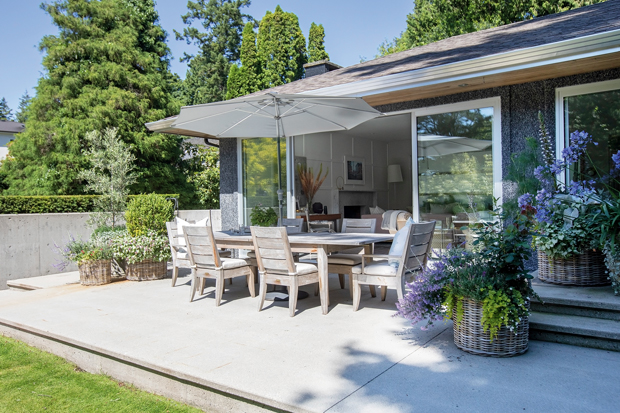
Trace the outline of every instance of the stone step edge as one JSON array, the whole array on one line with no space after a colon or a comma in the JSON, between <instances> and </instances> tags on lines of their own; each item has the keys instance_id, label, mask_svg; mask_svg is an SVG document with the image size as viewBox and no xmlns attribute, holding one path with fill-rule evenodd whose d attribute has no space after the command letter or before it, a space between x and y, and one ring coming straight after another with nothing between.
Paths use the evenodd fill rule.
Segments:
<instances>
[{"instance_id":1,"label":"stone step edge","mask_svg":"<svg viewBox=\"0 0 620 413\"><path fill-rule=\"evenodd\" d=\"M576 335L620 341L620 321L601 319L594 319L587 317L557 314L533 312L530 318L530 329ZM602 331L600 326L604 326Z\"/></svg>"},{"instance_id":2,"label":"stone step edge","mask_svg":"<svg viewBox=\"0 0 620 413\"><path fill-rule=\"evenodd\" d=\"M586 300L571 298L564 298L548 297L540 296L544 305L554 305L567 306L578 307L596 310L602 310L614 312L620 312L620 297L617 304L613 303L603 303L599 301L591 300ZM536 299L532 299L533 302L540 303L540 301Z\"/></svg>"}]
</instances>

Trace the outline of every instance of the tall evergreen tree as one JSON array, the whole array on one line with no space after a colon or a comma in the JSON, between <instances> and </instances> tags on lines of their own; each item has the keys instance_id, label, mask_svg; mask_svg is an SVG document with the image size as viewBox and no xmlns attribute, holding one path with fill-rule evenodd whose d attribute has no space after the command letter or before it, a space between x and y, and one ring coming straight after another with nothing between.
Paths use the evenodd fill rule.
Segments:
<instances>
[{"instance_id":1,"label":"tall evergreen tree","mask_svg":"<svg viewBox=\"0 0 620 413\"><path fill-rule=\"evenodd\" d=\"M170 92L169 50L165 42L166 34L159 24L153 0L58 0L41 6L52 18L59 31L58 35L45 36L38 47L46 53L42 61L47 73L39 80L36 95L30 104L25 130L10 148L10 157L1 164L0 173L9 187L3 194L39 195L48 194L81 194L85 182L77 177L80 171L91 167L83 152L89 145L85 135L91 131L114 127L136 157L136 170L141 178L132 187L132 192L193 193L178 166L180 159L180 138L174 136L148 133L143 124L178 113L180 104L172 98Z\"/></svg>"},{"instance_id":2,"label":"tall evergreen tree","mask_svg":"<svg viewBox=\"0 0 620 413\"><path fill-rule=\"evenodd\" d=\"M234 64L231 67L228 78L226 99L230 99L252 93L262 89L262 73L263 69L257 54L256 35L254 28L254 24L248 21L243 31L240 52L241 67Z\"/></svg>"},{"instance_id":3,"label":"tall evergreen tree","mask_svg":"<svg viewBox=\"0 0 620 413\"><path fill-rule=\"evenodd\" d=\"M27 90L26 90L22 96L21 95L15 118L17 122L24 123L27 121L28 115L28 108L32 99Z\"/></svg>"},{"instance_id":4,"label":"tall evergreen tree","mask_svg":"<svg viewBox=\"0 0 620 413\"><path fill-rule=\"evenodd\" d=\"M225 100L226 92L227 77L232 63L239 60L239 49L241 41L241 35L245 22L252 19L251 16L242 13L240 8L250 6L250 0L199 0L187 2L188 13L182 16L183 22L190 27L183 28L183 33L175 32L177 40L184 40L189 44L193 44L199 47L199 53L195 56L185 53L181 60L190 62L183 88L184 104L191 105ZM202 29L191 25L196 22L201 24Z\"/></svg>"},{"instance_id":5,"label":"tall evergreen tree","mask_svg":"<svg viewBox=\"0 0 620 413\"><path fill-rule=\"evenodd\" d=\"M284 12L279 5L272 14L269 10L260 22L257 43L258 56L263 68L263 88L273 87L294 81L302 78L304 71L303 66L307 61L306 42L299 25L298 17L293 13Z\"/></svg>"},{"instance_id":6,"label":"tall evergreen tree","mask_svg":"<svg viewBox=\"0 0 620 413\"><path fill-rule=\"evenodd\" d=\"M313 22L310 27L309 33L308 44L308 62L313 62L323 60L329 60L329 56L325 49L324 41L325 35L324 28L322 24L317 25Z\"/></svg>"},{"instance_id":7,"label":"tall evergreen tree","mask_svg":"<svg viewBox=\"0 0 620 413\"><path fill-rule=\"evenodd\" d=\"M11 121L13 116L12 111L8 105L5 98L3 97L0 101L0 121Z\"/></svg>"},{"instance_id":8,"label":"tall evergreen tree","mask_svg":"<svg viewBox=\"0 0 620 413\"><path fill-rule=\"evenodd\" d=\"M385 55L405 50L410 48L427 44L453 36L472 32L569 10L584 6L601 2L606 0L458 0L416 0L413 13L407 15L407 27L401 36L390 42L385 42L379 46L379 55Z\"/></svg>"}]
</instances>

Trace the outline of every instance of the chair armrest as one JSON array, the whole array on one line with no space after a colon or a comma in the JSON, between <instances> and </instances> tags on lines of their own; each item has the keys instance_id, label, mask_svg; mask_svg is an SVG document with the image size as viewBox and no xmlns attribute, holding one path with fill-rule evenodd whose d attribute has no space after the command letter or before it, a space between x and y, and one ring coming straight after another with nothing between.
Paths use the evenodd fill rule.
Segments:
<instances>
[{"instance_id":1,"label":"chair armrest","mask_svg":"<svg viewBox=\"0 0 620 413\"><path fill-rule=\"evenodd\" d=\"M365 258L383 258L388 259L390 258L395 259L399 259L400 257L401 256L382 254L361 254L362 258L362 264L361 262L362 268L362 272L364 272L365 261L366 262Z\"/></svg>"}]
</instances>

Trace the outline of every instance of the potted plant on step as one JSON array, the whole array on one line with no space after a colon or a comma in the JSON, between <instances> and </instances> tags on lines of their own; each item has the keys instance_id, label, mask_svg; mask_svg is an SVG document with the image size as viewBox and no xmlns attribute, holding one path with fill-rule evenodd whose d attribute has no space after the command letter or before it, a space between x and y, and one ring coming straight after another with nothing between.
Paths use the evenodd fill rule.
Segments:
<instances>
[{"instance_id":1,"label":"potted plant on step","mask_svg":"<svg viewBox=\"0 0 620 413\"><path fill-rule=\"evenodd\" d=\"M453 319L455 346L469 353L486 356L507 357L522 354L528 349L530 299L537 294L532 290L530 281L532 277L525 268L525 262L531 255L529 243L532 209L526 206L516 217L498 216L494 221L477 223L471 226L477 237L471 250L460 248L451 248L437 261L430 264L427 270L419 274L413 282L406 285L411 290L397 304L398 314L410 320L414 324L425 321L423 330L438 320Z\"/></svg>"},{"instance_id":2,"label":"potted plant on step","mask_svg":"<svg viewBox=\"0 0 620 413\"><path fill-rule=\"evenodd\" d=\"M167 262L171 257L170 250L167 237L161 235L153 231L147 231L144 235L132 236L127 232L120 233L112 240L112 247L116 260L126 262L125 273L127 280L136 281L141 281L161 279L165 277L167 273Z\"/></svg>"},{"instance_id":3,"label":"potted plant on step","mask_svg":"<svg viewBox=\"0 0 620 413\"><path fill-rule=\"evenodd\" d=\"M63 259L56 267L63 271L70 262L75 262L78 266L81 285L101 285L111 283L111 261L113 257L113 252L109 242L99 242L98 240L84 241L70 237L70 241L63 248L56 246Z\"/></svg>"}]
</instances>

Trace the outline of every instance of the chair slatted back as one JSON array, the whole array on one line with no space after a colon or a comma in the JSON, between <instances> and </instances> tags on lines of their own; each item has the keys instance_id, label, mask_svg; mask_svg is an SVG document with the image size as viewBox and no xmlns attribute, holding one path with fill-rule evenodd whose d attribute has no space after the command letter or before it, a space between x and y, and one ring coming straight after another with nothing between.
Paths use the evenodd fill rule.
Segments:
<instances>
[{"instance_id":1,"label":"chair slatted back","mask_svg":"<svg viewBox=\"0 0 620 413\"><path fill-rule=\"evenodd\" d=\"M296 270L288 237L287 232L285 227L261 227L251 226L252 237L255 250L257 264L260 272L266 272L281 274L295 274Z\"/></svg>"},{"instance_id":2,"label":"chair slatted back","mask_svg":"<svg viewBox=\"0 0 620 413\"><path fill-rule=\"evenodd\" d=\"M344 218L341 231L343 233L374 233L376 224L376 218L368 219L358 219Z\"/></svg>"},{"instance_id":3,"label":"chair slatted back","mask_svg":"<svg viewBox=\"0 0 620 413\"><path fill-rule=\"evenodd\" d=\"M281 226L286 228L287 234L301 233L303 228L304 221L303 218L287 219L286 218L281 220Z\"/></svg>"},{"instance_id":4,"label":"chair slatted back","mask_svg":"<svg viewBox=\"0 0 620 413\"><path fill-rule=\"evenodd\" d=\"M431 249L434 230L435 229L436 221L432 221L428 222L422 222L411 225L409 236L409 248L405 248L405 255L404 260L407 271L418 271L424 269L426 266Z\"/></svg>"},{"instance_id":5,"label":"chair slatted back","mask_svg":"<svg viewBox=\"0 0 620 413\"><path fill-rule=\"evenodd\" d=\"M222 267L221 261L211 226L203 227L184 227L184 233L189 259L192 266L204 269L213 269Z\"/></svg>"}]
</instances>

